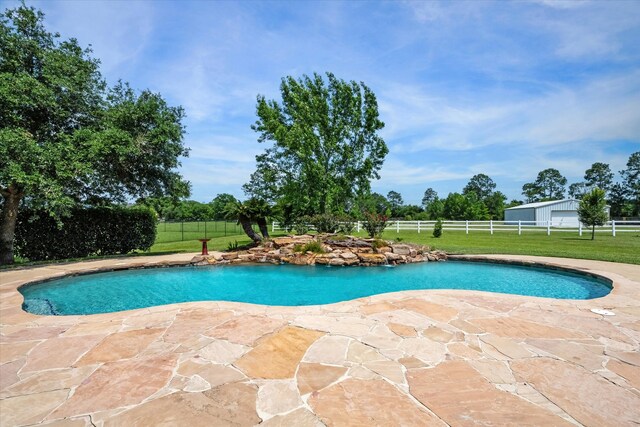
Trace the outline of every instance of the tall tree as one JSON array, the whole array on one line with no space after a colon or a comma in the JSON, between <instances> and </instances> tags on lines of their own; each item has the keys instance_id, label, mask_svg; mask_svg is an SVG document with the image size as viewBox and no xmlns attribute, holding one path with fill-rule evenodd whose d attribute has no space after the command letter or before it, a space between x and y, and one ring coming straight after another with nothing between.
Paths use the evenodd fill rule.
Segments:
<instances>
[{"instance_id":1,"label":"tall tree","mask_svg":"<svg viewBox=\"0 0 640 427\"><path fill-rule=\"evenodd\" d=\"M631 154L627 162L626 169L620 172L623 178L625 189L633 207L632 215L636 216L640 215L640 151Z\"/></svg>"},{"instance_id":2,"label":"tall tree","mask_svg":"<svg viewBox=\"0 0 640 427\"><path fill-rule=\"evenodd\" d=\"M573 183L569 185L568 193L571 198L580 200L588 190L587 189L587 185L583 182L576 182L578 183Z\"/></svg>"},{"instance_id":3,"label":"tall tree","mask_svg":"<svg viewBox=\"0 0 640 427\"><path fill-rule=\"evenodd\" d=\"M544 200L562 199L564 197L565 189L567 182L566 178L560 174L559 170L552 168L548 168L538 173L535 182L526 184L523 187L523 194L527 199L528 202L534 202Z\"/></svg>"},{"instance_id":4,"label":"tall tree","mask_svg":"<svg viewBox=\"0 0 640 427\"><path fill-rule=\"evenodd\" d=\"M379 118L376 96L364 83L348 82L337 78L329 72L325 78L316 73L298 79L288 76L283 78L280 86L282 101L268 100L262 95L257 98L257 120L251 128L259 134L258 141L274 143L262 154L257 156L257 170L243 188L248 195L268 199L282 199L300 215L306 214L336 212L347 209L348 205L359 195L368 193L371 179L379 178L378 172L388 151L385 141L376 133L385 125Z\"/></svg>"},{"instance_id":5,"label":"tall tree","mask_svg":"<svg viewBox=\"0 0 640 427\"><path fill-rule=\"evenodd\" d=\"M608 192L612 184L614 176L608 164L600 162L595 162L597 163L593 163L591 167L585 171L584 177L586 186L592 189L596 187Z\"/></svg>"},{"instance_id":6,"label":"tall tree","mask_svg":"<svg viewBox=\"0 0 640 427\"><path fill-rule=\"evenodd\" d=\"M209 204L211 206L212 216L214 218L220 218L224 216L224 210L227 204L237 202L237 199L233 195L226 193L221 193L216 196Z\"/></svg>"},{"instance_id":7,"label":"tall tree","mask_svg":"<svg viewBox=\"0 0 640 427\"><path fill-rule=\"evenodd\" d=\"M488 176L484 174L477 174L472 177L463 190L463 194L467 195L472 192L476 194L480 200L484 200L491 196L496 187L495 182Z\"/></svg>"},{"instance_id":8,"label":"tall tree","mask_svg":"<svg viewBox=\"0 0 640 427\"><path fill-rule=\"evenodd\" d=\"M428 209L429 205L438 199L438 195L436 191L432 188L427 188L424 193L422 200L422 204L425 209Z\"/></svg>"},{"instance_id":9,"label":"tall tree","mask_svg":"<svg viewBox=\"0 0 640 427\"><path fill-rule=\"evenodd\" d=\"M399 209L403 206L404 202L402 198L401 194L395 191L389 191L386 197L388 201L392 211L392 216L397 216L398 214Z\"/></svg>"},{"instance_id":10,"label":"tall tree","mask_svg":"<svg viewBox=\"0 0 640 427\"><path fill-rule=\"evenodd\" d=\"M490 219L495 220L502 220L504 217L505 203L507 199L506 195L499 191L494 191L490 196L486 198L483 202L486 206L488 210Z\"/></svg>"},{"instance_id":11,"label":"tall tree","mask_svg":"<svg viewBox=\"0 0 640 427\"><path fill-rule=\"evenodd\" d=\"M3 199L0 223L0 264L13 263L13 243L18 209L22 201L28 200L31 207L48 210L54 215L62 215L76 204L107 203L111 201L124 201L131 197L159 196L164 193L188 195L188 185L175 170L179 164L178 157L188 154L182 142L184 129L181 123L184 115L182 108L169 107L159 94L144 91L138 95L122 82L109 91L99 71L99 61L90 57L90 49L82 49L75 39L60 41L59 35L48 32L43 25L44 14L24 5L0 14L0 193Z\"/></svg>"},{"instance_id":12,"label":"tall tree","mask_svg":"<svg viewBox=\"0 0 640 427\"><path fill-rule=\"evenodd\" d=\"M610 213L611 217L621 217L625 216L627 205L627 193L625 187L619 183L614 183L611 188L608 195L608 201L610 205Z\"/></svg>"},{"instance_id":13,"label":"tall tree","mask_svg":"<svg viewBox=\"0 0 640 427\"><path fill-rule=\"evenodd\" d=\"M594 240L595 236L595 227L598 226L604 225L608 218L606 210L605 191L597 187L585 195L581 201L578 208L578 216L581 223L592 227L592 235L591 240Z\"/></svg>"}]
</instances>

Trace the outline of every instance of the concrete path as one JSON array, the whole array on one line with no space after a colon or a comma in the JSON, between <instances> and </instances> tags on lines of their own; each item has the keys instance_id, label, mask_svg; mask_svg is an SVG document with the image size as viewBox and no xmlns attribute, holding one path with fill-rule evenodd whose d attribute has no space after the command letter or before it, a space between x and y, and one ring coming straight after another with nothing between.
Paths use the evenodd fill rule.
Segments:
<instances>
[{"instance_id":1,"label":"concrete path","mask_svg":"<svg viewBox=\"0 0 640 427\"><path fill-rule=\"evenodd\" d=\"M47 266L0 272L0 424L4 427L40 424L52 426L261 425L269 426L470 425L539 425L632 426L640 422L640 266L593 261L516 256L486 256L492 258L547 263L580 269L609 277L614 281L614 291L602 299L571 301L467 291L407 291L322 306L300 307L274 307L222 302L187 303L90 316L38 316L23 312L18 287L27 282L74 273L121 267L186 263L194 254L166 256L125 258ZM608 317L590 311L603 308L616 314Z\"/></svg>"}]
</instances>

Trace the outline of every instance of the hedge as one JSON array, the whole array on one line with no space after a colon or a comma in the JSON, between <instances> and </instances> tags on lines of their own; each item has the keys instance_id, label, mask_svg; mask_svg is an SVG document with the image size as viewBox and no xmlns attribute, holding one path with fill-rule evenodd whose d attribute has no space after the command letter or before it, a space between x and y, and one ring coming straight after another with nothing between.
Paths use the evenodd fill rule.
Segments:
<instances>
[{"instance_id":1,"label":"hedge","mask_svg":"<svg viewBox=\"0 0 640 427\"><path fill-rule=\"evenodd\" d=\"M19 212L15 236L15 251L19 256L33 261L40 260L78 258L96 255L126 254L134 250L148 250L156 239L156 214L147 208L100 207L100 208L73 209L69 216L64 217L58 222L46 212L23 210Z\"/></svg>"}]
</instances>

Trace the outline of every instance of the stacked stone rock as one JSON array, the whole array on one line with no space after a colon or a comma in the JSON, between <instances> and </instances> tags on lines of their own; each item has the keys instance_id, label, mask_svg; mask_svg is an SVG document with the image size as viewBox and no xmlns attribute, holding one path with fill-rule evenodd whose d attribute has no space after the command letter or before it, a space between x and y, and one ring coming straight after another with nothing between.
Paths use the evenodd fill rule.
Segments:
<instances>
[{"instance_id":1,"label":"stacked stone rock","mask_svg":"<svg viewBox=\"0 0 640 427\"><path fill-rule=\"evenodd\" d=\"M447 259L446 253L439 251L432 251L426 246L369 239L362 239L351 236L339 239L332 235L300 235L275 238L260 246L245 250L230 252L212 252L207 256L197 256L193 258L192 264L199 265L222 264L257 263L290 264L301 265L362 266L393 265L419 262L438 261L443 261ZM299 252L295 249L316 241L320 243L324 253L304 252Z\"/></svg>"}]
</instances>

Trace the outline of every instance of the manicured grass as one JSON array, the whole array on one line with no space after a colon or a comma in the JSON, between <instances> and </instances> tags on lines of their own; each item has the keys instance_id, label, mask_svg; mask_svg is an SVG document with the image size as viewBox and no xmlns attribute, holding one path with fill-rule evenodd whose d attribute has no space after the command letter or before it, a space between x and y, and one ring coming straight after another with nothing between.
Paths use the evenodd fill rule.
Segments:
<instances>
[{"instance_id":1,"label":"manicured grass","mask_svg":"<svg viewBox=\"0 0 640 427\"><path fill-rule=\"evenodd\" d=\"M419 233L412 231L402 231L398 233L391 231L384 233L383 238L390 241L399 238L404 242L422 244L451 253L462 254L510 254L548 256L588 259L640 264L640 233L620 233L615 237L605 234L597 234L595 240L591 241L589 236L580 237L576 234L556 232L547 237L545 232L532 232L519 235L515 232L497 232L492 235L487 232L478 232L467 234L462 231L444 231L441 238L432 237L431 232ZM196 239L192 241L156 243L151 249L151 253L182 252L200 252L201 244ZM249 244L250 240L243 235L212 238L208 246L210 250L226 250L229 243L237 241L239 245ZM283 235L287 233L277 233L273 236ZM364 232L358 235L364 236Z\"/></svg>"},{"instance_id":2,"label":"manicured grass","mask_svg":"<svg viewBox=\"0 0 640 427\"><path fill-rule=\"evenodd\" d=\"M213 238L233 236L245 236L241 226L234 221L192 221L190 222L159 222L157 228L157 235L155 243L176 242L194 240L205 238Z\"/></svg>"},{"instance_id":3,"label":"manicured grass","mask_svg":"<svg viewBox=\"0 0 640 427\"><path fill-rule=\"evenodd\" d=\"M515 232L498 232L492 235L487 232L478 232L466 234L462 231L444 231L440 238L435 238L429 233L399 232L385 232L383 238L390 240L400 237L403 241L422 244L451 253L462 254L510 254L548 256L587 259L640 264L640 233L620 233L615 237L605 234L597 234L594 241L590 240L590 236L557 232L548 236L543 232L524 233L520 235Z\"/></svg>"}]
</instances>

